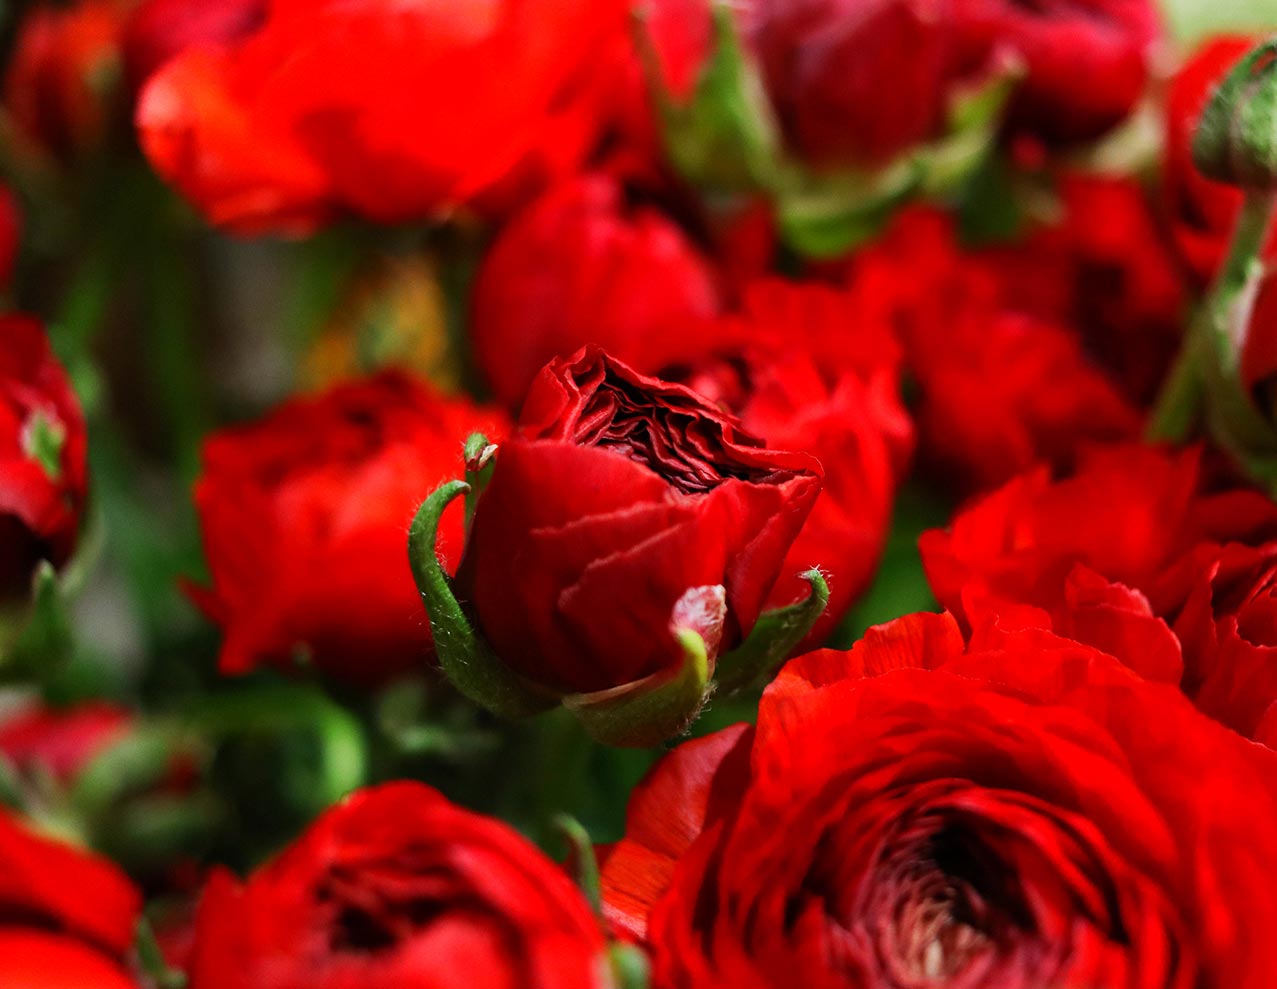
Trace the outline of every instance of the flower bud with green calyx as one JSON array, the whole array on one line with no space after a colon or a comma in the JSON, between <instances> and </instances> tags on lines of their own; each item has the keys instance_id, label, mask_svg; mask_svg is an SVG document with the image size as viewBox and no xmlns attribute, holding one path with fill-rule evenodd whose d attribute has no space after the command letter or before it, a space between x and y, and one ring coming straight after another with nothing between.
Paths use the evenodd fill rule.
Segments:
<instances>
[{"instance_id":1,"label":"flower bud with green calyx","mask_svg":"<svg viewBox=\"0 0 1277 989\"><path fill-rule=\"evenodd\" d=\"M1244 197L1224 263L1189 327L1179 360L1167 378L1149 421L1147 433L1151 440L1184 440L1202 424L1215 442L1231 454L1254 479L1277 492L1277 423L1267 409L1261 408L1242 376L1242 359L1251 329L1255 300L1266 272L1261 253L1268 236L1277 197L1277 38L1258 45L1232 69L1204 107L1193 142L1193 156L1198 169L1209 178L1239 187Z\"/></svg>"}]
</instances>

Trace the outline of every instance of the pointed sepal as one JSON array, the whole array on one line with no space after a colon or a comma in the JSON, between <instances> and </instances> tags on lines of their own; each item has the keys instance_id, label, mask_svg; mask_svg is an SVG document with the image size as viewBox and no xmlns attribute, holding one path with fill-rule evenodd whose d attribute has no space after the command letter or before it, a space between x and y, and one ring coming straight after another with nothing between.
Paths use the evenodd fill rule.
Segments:
<instances>
[{"instance_id":1,"label":"pointed sepal","mask_svg":"<svg viewBox=\"0 0 1277 989\"><path fill-rule=\"evenodd\" d=\"M681 628L673 633L681 645L684 658L681 668L673 675L658 674L612 689L584 694L566 695L562 704L574 713L589 735L600 743L618 747L653 747L683 732L697 718L711 691L709 658L705 641L697 631Z\"/></svg>"},{"instance_id":2,"label":"pointed sepal","mask_svg":"<svg viewBox=\"0 0 1277 989\"><path fill-rule=\"evenodd\" d=\"M502 663L472 625L454 594L451 582L441 567L436 552L438 526L444 511L452 501L471 490L466 481L454 480L440 485L421 505L409 531L408 550L411 570L429 618L434 644L441 668L455 688L466 697L498 716L509 719L518 719L554 706L554 700L536 693Z\"/></svg>"},{"instance_id":3,"label":"pointed sepal","mask_svg":"<svg viewBox=\"0 0 1277 989\"><path fill-rule=\"evenodd\" d=\"M807 635L827 607L829 599L828 583L818 569L812 569L800 575L810 584L810 592L805 599L788 606L764 612L758 619L746 640L734 650L720 657L717 665L716 680L721 691L731 692L743 689L770 676L775 669Z\"/></svg>"}]
</instances>

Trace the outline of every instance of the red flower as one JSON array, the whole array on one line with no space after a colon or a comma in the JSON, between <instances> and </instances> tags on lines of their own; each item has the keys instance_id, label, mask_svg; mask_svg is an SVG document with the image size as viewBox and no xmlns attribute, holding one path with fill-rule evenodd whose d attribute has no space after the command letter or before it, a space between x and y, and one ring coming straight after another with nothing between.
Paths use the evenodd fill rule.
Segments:
<instances>
[{"instance_id":1,"label":"red flower","mask_svg":"<svg viewBox=\"0 0 1277 989\"><path fill-rule=\"evenodd\" d=\"M936 135L943 123L951 72L950 14L947 0L884 0L855 4L829 0L751 0L733 5L739 34L758 60L766 90L790 145L806 159L820 165L879 164ZM646 24L655 49L663 84L678 100L689 99L712 51L711 4L703 0L650 0Z\"/></svg>"},{"instance_id":2,"label":"red flower","mask_svg":"<svg viewBox=\"0 0 1277 989\"><path fill-rule=\"evenodd\" d=\"M588 905L564 873L509 827L454 806L436 792L416 783L397 783L359 792L325 814L303 837L241 885L224 872L213 875L199 907L190 973L191 989L428 989L465 983L478 989L525 985L552 989L602 989L606 984L605 945Z\"/></svg>"},{"instance_id":3,"label":"red flower","mask_svg":"<svg viewBox=\"0 0 1277 989\"><path fill-rule=\"evenodd\" d=\"M136 90L159 68L186 49L196 45L215 45L235 42L260 27L267 14L269 0L143 0L128 20L123 39L124 56L131 85Z\"/></svg>"},{"instance_id":4,"label":"red flower","mask_svg":"<svg viewBox=\"0 0 1277 989\"><path fill-rule=\"evenodd\" d=\"M871 581L886 540L897 486L906 472L913 445L913 428L900 396L900 352L893 339L873 326L857 327L850 298L844 292L812 284L793 284L777 280L756 283L747 290L743 315L722 320L726 332L716 334L737 344L717 358L663 373L683 382L739 417L747 430L766 439L770 446L809 453L821 462L824 473L823 487L804 526L789 551L768 601L768 607L786 605L805 597L809 587L799 574L815 565L830 576L829 605L805 640L810 647L822 643Z\"/></svg>"},{"instance_id":5,"label":"red flower","mask_svg":"<svg viewBox=\"0 0 1277 989\"><path fill-rule=\"evenodd\" d=\"M850 653L818 652L791 662L763 697L757 729L738 727L675 750L634 793L625 840L606 858L604 884L609 916L619 928L644 939L654 955L655 984L663 989L797 985L813 987L962 986L1263 987L1277 964L1277 945L1270 936L1277 903L1268 878L1276 866L1277 754L1249 744L1198 713L1175 690L1141 680L1097 650L1036 630L985 629L965 652L958 627L949 616L916 615L873 630Z\"/></svg>"},{"instance_id":6,"label":"red flower","mask_svg":"<svg viewBox=\"0 0 1277 989\"><path fill-rule=\"evenodd\" d=\"M650 372L705 351L709 344L699 339L694 321L712 315L719 308L712 270L674 224L651 208L625 206L622 189L611 179L596 174L565 184L543 196L512 220L493 245L480 270L473 295L472 342L478 364L502 404L517 408L540 369L554 357L570 355L587 343L597 344L642 372Z\"/></svg>"},{"instance_id":7,"label":"red flower","mask_svg":"<svg viewBox=\"0 0 1277 989\"><path fill-rule=\"evenodd\" d=\"M1207 40L1192 55L1172 80L1167 101L1163 187L1174 238L1184 260L1202 285L1210 280L1223 259L1242 200L1242 190L1207 178L1198 171L1192 159L1191 147L1200 114L1215 85L1257 43L1255 38L1238 35L1222 35ZM1271 239L1266 252L1271 255L1277 248L1277 239Z\"/></svg>"},{"instance_id":8,"label":"red flower","mask_svg":"<svg viewBox=\"0 0 1277 989\"><path fill-rule=\"evenodd\" d=\"M109 862L27 831L8 811L0 810L0 984L25 989L89 989L136 989L137 983L129 976L123 963L131 948L142 899L127 878Z\"/></svg>"},{"instance_id":9,"label":"red flower","mask_svg":"<svg viewBox=\"0 0 1277 989\"><path fill-rule=\"evenodd\" d=\"M0 292L7 290L11 279L14 264L19 250L21 229L21 217L15 199L7 188L0 186Z\"/></svg>"},{"instance_id":10,"label":"red flower","mask_svg":"<svg viewBox=\"0 0 1277 989\"><path fill-rule=\"evenodd\" d=\"M1181 344L1190 302L1170 236L1154 213L1144 189L1131 178L1069 173L1060 177L1059 192L1064 213L1058 223L1036 229L1027 240L980 253L991 262L1007 292L1010 306L1077 328L1089 352L1116 375L1128 396L1143 405L1152 401Z\"/></svg>"},{"instance_id":11,"label":"red flower","mask_svg":"<svg viewBox=\"0 0 1277 989\"><path fill-rule=\"evenodd\" d=\"M301 653L330 675L362 682L379 682L424 663L430 655L430 637L407 561L405 535L418 505L437 484L460 469L464 437L476 429L498 438L507 428L500 412L445 398L403 376L388 373L367 381L340 386L318 397L290 401L259 424L222 431L206 442L203 473L195 492L212 579L212 588L194 593L199 604L225 631L220 667L227 673L244 673L263 662L286 665ZM458 511L445 519L438 547L452 561L461 554L462 520Z\"/></svg>"},{"instance_id":12,"label":"red flower","mask_svg":"<svg viewBox=\"0 0 1277 989\"><path fill-rule=\"evenodd\" d=\"M1074 476L1053 483L1043 469L1015 480L960 512L947 531L934 530L921 536L920 548L929 580L938 599L969 627L994 619L1043 626L1105 650L1145 677L1178 685L1211 714L1245 734L1254 734L1263 711L1277 696L1277 681L1263 651L1262 622L1238 617L1264 607L1268 562L1277 558L1270 540L1277 534L1277 512L1263 495L1242 490L1203 495L1196 452L1173 454L1141 447L1124 446L1088 453Z\"/></svg>"},{"instance_id":13,"label":"red flower","mask_svg":"<svg viewBox=\"0 0 1277 989\"><path fill-rule=\"evenodd\" d=\"M1011 126L1052 142L1085 140L1097 137L1126 117L1140 97L1148 80L1150 56L1162 34L1156 5L1148 0L1056 0L1050 3L1023 4L1014 0L953 0L953 13L961 59L966 66L977 67L999 53L1011 54L1023 62L1026 75L1017 90L1011 109Z\"/></svg>"},{"instance_id":14,"label":"red flower","mask_svg":"<svg viewBox=\"0 0 1277 989\"><path fill-rule=\"evenodd\" d=\"M94 758L130 732L134 716L126 709L103 702L87 702L64 711L32 703L0 719L0 753L19 769L41 768L68 782Z\"/></svg>"},{"instance_id":15,"label":"red flower","mask_svg":"<svg viewBox=\"0 0 1277 989\"><path fill-rule=\"evenodd\" d=\"M382 223L420 220L480 199L506 200L575 169L589 149L600 123L605 92L597 74L612 71L613 38L625 28L624 5L616 0L495 0L483 4L405 4L392 0L273 0L261 30L222 46L195 46L166 64L144 88L136 111L141 143L156 169L199 207L213 223L241 231L310 229L348 211Z\"/></svg>"},{"instance_id":16,"label":"red flower","mask_svg":"<svg viewBox=\"0 0 1277 989\"><path fill-rule=\"evenodd\" d=\"M37 562L47 560L59 568L67 562L74 551L87 495L87 446L83 416L64 369L58 363L39 324L26 316L0 316L0 598L24 593Z\"/></svg>"},{"instance_id":17,"label":"red flower","mask_svg":"<svg viewBox=\"0 0 1277 989\"><path fill-rule=\"evenodd\" d=\"M985 257L960 252L948 217L917 209L901 215L884 240L861 252L852 261L849 280L860 322L886 324L899 336L919 391L917 417L924 458L944 476L951 487L988 488L1044 459L1061 466L1071 463L1081 442L1129 437L1138 430L1139 416L1110 379L1084 352L1080 336L1070 327L1016 307L1003 274Z\"/></svg>"},{"instance_id":18,"label":"red flower","mask_svg":"<svg viewBox=\"0 0 1277 989\"><path fill-rule=\"evenodd\" d=\"M695 629L706 642L709 658L736 645L753 626L775 582L782 563L820 490L819 464L807 456L769 450L733 418L685 387L643 376L593 347L568 360L556 360L540 374L524 406L519 436L501 446L490 483L480 499L458 578L459 597L471 605L480 630L504 664L536 684L563 693L601 691L681 669L684 654L673 629L678 622Z\"/></svg>"},{"instance_id":19,"label":"red flower","mask_svg":"<svg viewBox=\"0 0 1277 989\"><path fill-rule=\"evenodd\" d=\"M4 81L4 106L26 138L38 146L62 158L100 146L110 124L114 83L120 72L120 37L128 6L127 0L79 0L66 6L43 2L33 7L20 24L14 50Z\"/></svg>"}]
</instances>

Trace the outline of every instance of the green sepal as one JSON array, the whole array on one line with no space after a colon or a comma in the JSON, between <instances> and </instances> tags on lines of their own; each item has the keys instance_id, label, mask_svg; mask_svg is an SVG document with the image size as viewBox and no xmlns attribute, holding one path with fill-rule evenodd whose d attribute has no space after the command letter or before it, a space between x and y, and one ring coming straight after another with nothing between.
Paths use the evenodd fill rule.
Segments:
<instances>
[{"instance_id":1,"label":"green sepal","mask_svg":"<svg viewBox=\"0 0 1277 989\"><path fill-rule=\"evenodd\" d=\"M569 846L569 866L572 876L597 917L602 918L602 899L600 871L593 843L587 830L573 817L567 814L560 814L555 817L554 824Z\"/></svg>"},{"instance_id":2,"label":"green sepal","mask_svg":"<svg viewBox=\"0 0 1277 989\"><path fill-rule=\"evenodd\" d=\"M149 977L150 983L157 989L185 989L187 982L185 974L169 966L158 943L153 929L148 919L143 917L138 920L135 937L135 950L140 969Z\"/></svg>"},{"instance_id":3,"label":"green sepal","mask_svg":"<svg viewBox=\"0 0 1277 989\"><path fill-rule=\"evenodd\" d=\"M630 748L653 747L685 731L701 711L711 691L709 657L704 639L693 629L677 629L674 633L682 647L685 661L674 675L658 674L612 689L584 694L567 695L561 701L574 714L591 737L602 744Z\"/></svg>"},{"instance_id":4,"label":"green sepal","mask_svg":"<svg viewBox=\"0 0 1277 989\"><path fill-rule=\"evenodd\" d=\"M473 627L457 599L436 555L437 531L443 512L452 501L471 490L466 481L454 480L440 485L421 505L409 531L408 552L411 569L429 619L435 648L441 669L458 692L494 714L507 719L517 719L554 707L555 699L537 694L501 662Z\"/></svg>"},{"instance_id":5,"label":"green sepal","mask_svg":"<svg viewBox=\"0 0 1277 989\"><path fill-rule=\"evenodd\" d=\"M1 642L0 671L7 682L35 682L45 686L53 684L72 662L75 643L68 602L55 568L47 561L41 561L34 574L31 605L19 629L8 644Z\"/></svg>"},{"instance_id":6,"label":"green sepal","mask_svg":"<svg viewBox=\"0 0 1277 989\"><path fill-rule=\"evenodd\" d=\"M1277 189L1277 40L1272 38L1249 51L1225 77L1203 109L1192 143L1193 160L1199 170L1209 178L1250 189Z\"/></svg>"},{"instance_id":7,"label":"green sepal","mask_svg":"<svg viewBox=\"0 0 1277 989\"><path fill-rule=\"evenodd\" d=\"M495 465L496 445L489 442L483 433L475 432L468 437L464 446L464 456L466 471L465 481L470 486L465 495L465 528L468 533L480 497L490 481Z\"/></svg>"},{"instance_id":8,"label":"green sepal","mask_svg":"<svg viewBox=\"0 0 1277 989\"><path fill-rule=\"evenodd\" d=\"M66 428L59 420L50 418L38 410L27 423L23 431L22 440L24 453L39 464L50 482L57 484L61 480L62 470L62 455L66 440Z\"/></svg>"},{"instance_id":9,"label":"green sepal","mask_svg":"<svg viewBox=\"0 0 1277 989\"><path fill-rule=\"evenodd\" d=\"M800 575L810 584L810 592L805 599L788 606L771 610L760 615L749 635L739 647L718 658L716 680L721 691L728 693L746 688L771 675L774 670L807 635L828 606L829 590L827 582L818 569L812 569Z\"/></svg>"}]
</instances>

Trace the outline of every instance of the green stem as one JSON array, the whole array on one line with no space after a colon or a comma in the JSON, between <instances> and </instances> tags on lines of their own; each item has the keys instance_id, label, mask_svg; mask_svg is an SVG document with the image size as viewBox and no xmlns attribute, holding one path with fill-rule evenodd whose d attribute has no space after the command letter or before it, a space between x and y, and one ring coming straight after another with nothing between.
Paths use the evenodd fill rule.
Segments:
<instances>
[{"instance_id":1,"label":"green stem","mask_svg":"<svg viewBox=\"0 0 1277 989\"><path fill-rule=\"evenodd\" d=\"M1204 385L1198 365L1201 333L1198 327L1203 321L1202 312L1195 314L1186 331L1180 353L1160 389L1145 428L1145 438L1150 441L1177 442L1184 440L1192 433L1198 419L1204 394Z\"/></svg>"}]
</instances>

